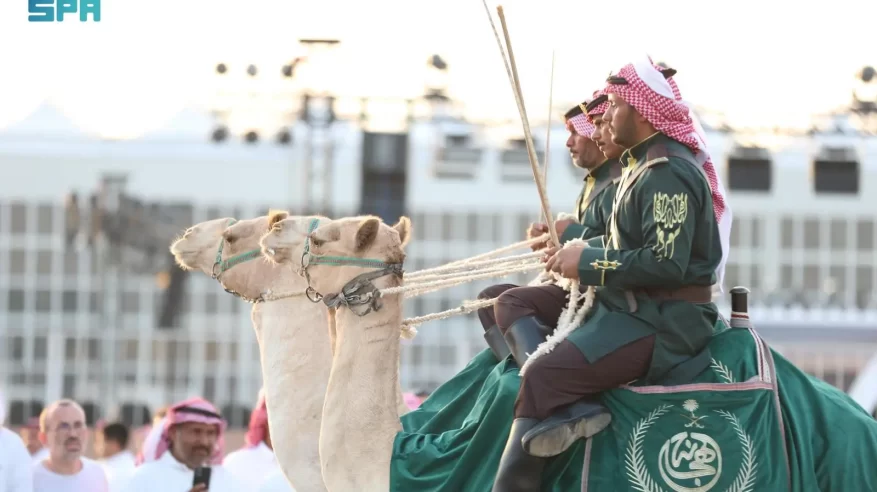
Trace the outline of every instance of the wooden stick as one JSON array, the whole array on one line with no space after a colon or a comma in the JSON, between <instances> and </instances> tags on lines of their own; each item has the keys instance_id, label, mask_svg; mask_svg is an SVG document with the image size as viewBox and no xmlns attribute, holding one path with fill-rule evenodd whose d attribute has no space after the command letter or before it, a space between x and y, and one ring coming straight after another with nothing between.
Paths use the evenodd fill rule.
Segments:
<instances>
[{"instance_id":1,"label":"wooden stick","mask_svg":"<svg viewBox=\"0 0 877 492\"><path fill-rule=\"evenodd\" d=\"M536 184L551 240L555 245L560 246L553 220L542 175L539 171L538 158L534 146L528 118L524 104L512 46L502 6L497 6L497 13L501 23L508 53L508 58L510 69L509 76L522 122L526 145L532 170Z\"/></svg>"}]
</instances>

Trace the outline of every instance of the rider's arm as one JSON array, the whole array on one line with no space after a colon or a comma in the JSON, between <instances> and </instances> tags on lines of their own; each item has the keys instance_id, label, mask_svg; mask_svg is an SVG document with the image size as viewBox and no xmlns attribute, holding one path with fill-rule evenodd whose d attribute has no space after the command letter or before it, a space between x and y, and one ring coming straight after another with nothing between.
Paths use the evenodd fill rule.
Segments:
<instances>
[{"instance_id":1,"label":"rider's arm","mask_svg":"<svg viewBox=\"0 0 877 492\"><path fill-rule=\"evenodd\" d=\"M631 192L636 194L627 206L635 208L619 216L635 214L641 219L642 247L628 250L618 250L601 247L588 247L583 250L579 263L579 279L583 285L603 285L628 289L654 287L671 287L681 285L689 263L699 212L705 205L711 207L708 194L692 193L692 189L698 190L700 183L690 183L687 174L677 172L672 167L681 165L671 161L665 165L656 166L643 174Z\"/></svg>"}]
</instances>

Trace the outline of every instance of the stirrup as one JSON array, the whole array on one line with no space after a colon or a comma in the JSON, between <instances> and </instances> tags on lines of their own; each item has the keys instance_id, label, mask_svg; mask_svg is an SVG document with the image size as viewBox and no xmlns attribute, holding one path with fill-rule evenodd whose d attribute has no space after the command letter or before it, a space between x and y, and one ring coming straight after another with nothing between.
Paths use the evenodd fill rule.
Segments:
<instances>
[{"instance_id":1,"label":"stirrup","mask_svg":"<svg viewBox=\"0 0 877 492\"><path fill-rule=\"evenodd\" d=\"M484 334L484 339L498 361L504 361L511 353L509 347L498 325L492 325Z\"/></svg>"},{"instance_id":2,"label":"stirrup","mask_svg":"<svg viewBox=\"0 0 877 492\"><path fill-rule=\"evenodd\" d=\"M522 438L522 445L526 452L534 456L545 457L557 456L565 451L578 440L582 438L587 439L598 433L610 425L612 417L607 408L598 403L581 400L561 409L529 430Z\"/></svg>"}]
</instances>

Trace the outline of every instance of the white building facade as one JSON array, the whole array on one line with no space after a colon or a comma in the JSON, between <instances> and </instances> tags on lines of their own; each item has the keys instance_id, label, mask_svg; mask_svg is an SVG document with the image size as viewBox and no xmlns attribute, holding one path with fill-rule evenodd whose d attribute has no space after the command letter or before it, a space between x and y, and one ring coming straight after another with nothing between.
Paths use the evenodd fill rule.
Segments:
<instances>
[{"instance_id":1,"label":"white building facade","mask_svg":"<svg viewBox=\"0 0 877 492\"><path fill-rule=\"evenodd\" d=\"M294 213L319 212L335 217L371 212L393 221L403 212L412 218L414 229L407 268L411 271L466 257L521 240L527 225L539 217L539 203L525 152L508 142L506 129L481 129L457 122L412 123L407 133L368 135L348 121L336 123L330 131L316 132L309 152L301 128L294 128L293 145L209 142L209 122L196 113L185 112L165 130L134 141L100 141L80 133L45 106L32 117L55 123L41 126L27 121L0 134L0 329L6 393L12 404L10 419L16 425L46 403L66 395L87 404L91 418L120 416L136 424L157 407L197 394L220 404L235 424L242 425L261 385L258 349L250 323L249 305L225 293L214 281L200 274L186 274L174 328L157 327L168 303L166 275L174 269L165 252L173 235L193 223L223 216L245 218L284 208ZM734 229L725 290L736 284L751 287L751 319L782 353L812 373L846 389L877 346L877 138L839 133L792 137L758 136L759 148L746 147L740 134L709 132L713 160L722 169L734 214ZM115 246L105 237L89 248L81 237L69 248L64 196L77 191L81 208L106 174L126 176L124 193L173 217L168 228L144 232L143 241L158 237L165 248L148 257L138 245ZM402 384L409 389L432 389L452 376L485 346L478 320L472 315L427 323L403 349ZM564 151L565 130L553 129L548 188L554 213L571 210L583 178ZM409 317L452 308L492 282L482 281L413 299L406 308ZM518 276L495 281L523 284L528 278ZM52 134L33 133L35 127L52 129ZM727 313L727 297L717 299Z\"/></svg>"}]
</instances>

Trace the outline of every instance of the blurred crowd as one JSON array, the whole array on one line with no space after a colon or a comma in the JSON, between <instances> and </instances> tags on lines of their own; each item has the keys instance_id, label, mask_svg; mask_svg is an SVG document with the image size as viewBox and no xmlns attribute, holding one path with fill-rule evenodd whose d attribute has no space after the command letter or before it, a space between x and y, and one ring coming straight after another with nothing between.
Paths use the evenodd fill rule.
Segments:
<instances>
[{"instance_id":1,"label":"blurred crowd","mask_svg":"<svg viewBox=\"0 0 877 492\"><path fill-rule=\"evenodd\" d=\"M243 447L226 454L225 444L226 422L216 406L203 398L193 398L175 403L154 413L151 426L133 429L120 422L98 422L91 430L87 425L85 412L77 401L64 399L53 402L17 433L0 426L0 492L143 492L159 490L201 492L253 491L264 492L294 492L277 463L273 450L264 395L260 395L256 406L251 415ZM428 395L407 393L404 399L409 408L416 409ZM85 448L93 433L95 460L85 456ZM0 412L6 409L0 398ZM0 424L5 416L0 413Z\"/></svg>"}]
</instances>

